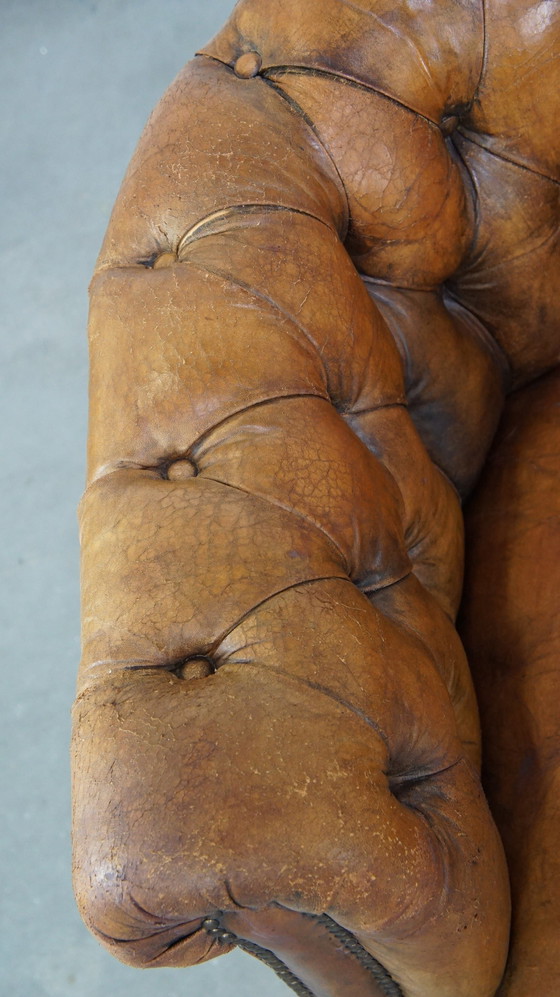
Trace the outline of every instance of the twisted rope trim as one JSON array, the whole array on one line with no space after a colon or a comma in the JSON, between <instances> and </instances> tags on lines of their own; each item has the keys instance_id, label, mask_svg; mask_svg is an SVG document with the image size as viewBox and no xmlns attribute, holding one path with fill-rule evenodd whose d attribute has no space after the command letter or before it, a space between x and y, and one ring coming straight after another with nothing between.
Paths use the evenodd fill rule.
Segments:
<instances>
[{"instance_id":1,"label":"twisted rope trim","mask_svg":"<svg viewBox=\"0 0 560 997\"><path fill-rule=\"evenodd\" d=\"M221 927L217 916L205 919L202 926L211 936L222 942L235 945L242 950L255 957L272 969L280 979L300 997L315 997L312 991L270 950L263 948L255 943L239 937L232 932ZM355 937L326 914L318 916L304 913L302 916L309 918L326 929L342 946L349 954L356 958L363 967L370 972L385 997L404 997L402 990L382 965L366 951Z\"/></svg>"}]
</instances>

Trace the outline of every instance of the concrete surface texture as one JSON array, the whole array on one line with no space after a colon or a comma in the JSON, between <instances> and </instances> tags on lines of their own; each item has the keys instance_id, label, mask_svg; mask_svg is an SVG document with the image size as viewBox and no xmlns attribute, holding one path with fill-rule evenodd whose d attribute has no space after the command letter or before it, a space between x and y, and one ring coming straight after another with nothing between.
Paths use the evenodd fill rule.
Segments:
<instances>
[{"instance_id":1,"label":"concrete surface texture","mask_svg":"<svg viewBox=\"0 0 560 997\"><path fill-rule=\"evenodd\" d=\"M218 30L234 0L47 0L0 0L1 61L0 168L2 207L0 306L1 313L0 430L2 437L0 638L2 650L1 860L0 993L14 997L272 997L290 993L267 968L239 951L190 970L139 971L119 964L100 947L83 926L74 905L70 877L68 740L70 711L78 656L78 542L75 510L83 484L87 405L86 340L87 284L121 177L150 110L183 63Z\"/></svg>"}]
</instances>

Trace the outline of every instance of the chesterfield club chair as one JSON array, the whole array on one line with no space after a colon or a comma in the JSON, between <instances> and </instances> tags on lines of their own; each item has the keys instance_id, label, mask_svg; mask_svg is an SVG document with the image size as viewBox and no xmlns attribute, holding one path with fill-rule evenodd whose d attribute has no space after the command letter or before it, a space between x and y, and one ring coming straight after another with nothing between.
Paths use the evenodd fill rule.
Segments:
<instances>
[{"instance_id":1,"label":"chesterfield club chair","mask_svg":"<svg viewBox=\"0 0 560 997\"><path fill-rule=\"evenodd\" d=\"M83 552L83 647L73 739L75 889L85 922L116 957L138 967L188 966L240 947L263 960L301 997L553 997L560 994L559 707L560 624L553 605L560 586L560 404L558 291L558 6L551 0L240 0L224 28L180 73L147 124L118 197L92 282L89 477L80 511ZM479 710L480 705L487 803L481 789Z\"/></svg>"}]
</instances>

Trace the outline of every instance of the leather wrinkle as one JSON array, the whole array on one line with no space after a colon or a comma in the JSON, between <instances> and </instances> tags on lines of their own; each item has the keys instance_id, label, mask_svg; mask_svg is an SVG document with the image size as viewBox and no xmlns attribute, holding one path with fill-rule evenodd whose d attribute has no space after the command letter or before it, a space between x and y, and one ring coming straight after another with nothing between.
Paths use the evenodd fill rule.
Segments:
<instances>
[{"instance_id":1,"label":"leather wrinkle","mask_svg":"<svg viewBox=\"0 0 560 997\"><path fill-rule=\"evenodd\" d=\"M556 186L560 186L560 181L541 170L535 168L512 157L499 152L494 149L490 149L474 137L476 133L469 129L459 127L457 131L465 141L469 142L481 149L490 156L509 164L551 183Z\"/></svg>"},{"instance_id":2,"label":"leather wrinkle","mask_svg":"<svg viewBox=\"0 0 560 997\"><path fill-rule=\"evenodd\" d=\"M374 412L390 409L402 409L407 412L409 406L407 400L391 402L381 403L360 408L347 408L337 407L337 411L342 415L349 418L362 416L370 414ZM372 452L375 452L372 447Z\"/></svg>"},{"instance_id":3,"label":"leather wrinkle","mask_svg":"<svg viewBox=\"0 0 560 997\"><path fill-rule=\"evenodd\" d=\"M478 80L473 95L473 105L478 99L478 95L480 91L484 78L488 60L488 42L487 19L486 0L480 0L481 17L483 37L482 38L482 54L480 70Z\"/></svg>"},{"instance_id":4,"label":"leather wrinkle","mask_svg":"<svg viewBox=\"0 0 560 997\"><path fill-rule=\"evenodd\" d=\"M252 661L230 662L226 659L217 669L217 672L226 665L233 667L238 664L245 667L249 667L284 676L295 683L309 688L333 700L343 706L363 721L368 727L376 732L389 750L389 743L388 736L376 721L359 708L346 699L322 684L298 675L293 674L277 666L260 664Z\"/></svg>"},{"instance_id":5,"label":"leather wrinkle","mask_svg":"<svg viewBox=\"0 0 560 997\"><path fill-rule=\"evenodd\" d=\"M419 784L428 779L437 777L451 771L465 759L462 755L451 763L439 769L420 772L413 775L403 774L391 772L386 773L389 779L394 784L391 788L392 792L401 787L407 788L410 786Z\"/></svg>"},{"instance_id":6,"label":"leather wrinkle","mask_svg":"<svg viewBox=\"0 0 560 997\"><path fill-rule=\"evenodd\" d=\"M297 64L278 64L259 71L259 77L267 82L275 82L272 78L274 74L284 74L291 73L312 76L321 76L337 78L346 83L367 91L373 92L436 126L440 125L437 121L429 117L387 92L364 82L349 74ZM205 51L198 51L196 57L209 58L231 70L231 65L216 57L208 55ZM298 113L309 126L316 135L313 124L305 113L299 107L296 102ZM327 152L328 157L332 160L332 156Z\"/></svg>"},{"instance_id":7,"label":"leather wrinkle","mask_svg":"<svg viewBox=\"0 0 560 997\"><path fill-rule=\"evenodd\" d=\"M471 199L471 204L473 212L473 231L469 245L465 247L463 258L468 258L474 245L475 245L480 224L480 214L479 191L477 181L472 169L465 159L452 134L448 140L459 163L464 173L465 178L463 182L468 182Z\"/></svg>"},{"instance_id":8,"label":"leather wrinkle","mask_svg":"<svg viewBox=\"0 0 560 997\"><path fill-rule=\"evenodd\" d=\"M199 476L204 479L213 481L226 487L234 490L281 509L292 514L301 521L313 528L323 536L332 548L334 552L344 563L346 567L348 576L351 578L346 556L336 540L322 525L291 505L283 503L272 496L252 491L239 485L224 481L209 474L203 473Z\"/></svg>"},{"instance_id":9,"label":"leather wrinkle","mask_svg":"<svg viewBox=\"0 0 560 997\"><path fill-rule=\"evenodd\" d=\"M147 917L152 920L163 924L164 920L148 910L138 902L131 892L129 892L128 897L133 906L139 911L143 918ZM178 926L185 922L181 920L176 920L171 926ZM170 926L166 920L165 923Z\"/></svg>"},{"instance_id":10,"label":"leather wrinkle","mask_svg":"<svg viewBox=\"0 0 560 997\"><path fill-rule=\"evenodd\" d=\"M284 212L293 213L307 217L320 224L332 232L336 231L332 226L318 216L306 210L289 205L284 205L272 203L243 202L237 204L233 204L204 216L192 225L178 240L176 254L181 254L187 246L206 235L204 229L208 228L218 219L225 219L230 216L249 214Z\"/></svg>"},{"instance_id":11,"label":"leather wrinkle","mask_svg":"<svg viewBox=\"0 0 560 997\"><path fill-rule=\"evenodd\" d=\"M326 392L328 389L328 374L319 345L313 337L309 329L298 320L295 315L283 308L275 299L239 278L234 276L231 272L208 266L198 261L184 261L201 270L219 277L247 292L270 305L273 309L291 322L305 337L309 344L313 349L313 355L321 362L323 380ZM328 399L333 404L332 399Z\"/></svg>"},{"instance_id":12,"label":"leather wrinkle","mask_svg":"<svg viewBox=\"0 0 560 997\"><path fill-rule=\"evenodd\" d=\"M535 251L544 247L558 239L558 230L553 230L543 237L539 242L520 252L514 253L491 264L484 263L483 268L483 272L485 275L508 267L514 262L531 256ZM459 271L456 275L460 280L464 275L465 271ZM547 371L542 371L537 376L532 378L528 383L530 383ZM471 272L471 267L466 273ZM472 288L472 283L469 284Z\"/></svg>"},{"instance_id":13,"label":"leather wrinkle","mask_svg":"<svg viewBox=\"0 0 560 997\"><path fill-rule=\"evenodd\" d=\"M264 301L301 331L313 349L313 355L321 362L322 374L327 394L325 398L341 416L361 416L382 409L396 407L407 407L407 400L392 402L384 402L361 408L353 408L343 402L335 402L330 395L328 387L329 373L324 362L321 348L308 328L298 321L297 317L283 307L273 298L248 283L233 275L230 271L211 267L199 261L186 260L181 262L223 279L229 283ZM278 396L278 398L299 397L295 396ZM301 341L296 340L299 346ZM221 423L216 423L215 428Z\"/></svg>"},{"instance_id":14,"label":"leather wrinkle","mask_svg":"<svg viewBox=\"0 0 560 997\"><path fill-rule=\"evenodd\" d=\"M357 271L362 281L366 282L370 282L374 285L378 285L388 287L397 290L431 293L438 290L437 289L443 285L439 283L421 286L417 283L404 284L401 279L394 281L379 277L375 277L368 273L362 272L358 267Z\"/></svg>"},{"instance_id":15,"label":"leather wrinkle","mask_svg":"<svg viewBox=\"0 0 560 997\"><path fill-rule=\"evenodd\" d=\"M206 439L218 429L226 425L230 421L247 412L290 399L312 398L323 401L334 407L327 395L318 394L314 392L292 392L282 395L275 395L254 401L230 412L196 437L186 450L179 454L174 450L169 453L165 453L157 463L144 463L123 459L103 466L94 474L89 482L79 503L79 508L90 488L100 480L124 470L153 471L161 477L161 468L179 459L188 459L198 463L198 454ZM191 480L205 476L199 471ZM180 487L179 482L172 482L176 487Z\"/></svg>"},{"instance_id":16,"label":"leather wrinkle","mask_svg":"<svg viewBox=\"0 0 560 997\"><path fill-rule=\"evenodd\" d=\"M183 924L188 924L188 921L171 921L166 923L149 933L143 933L141 937L118 937L104 932L97 926L96 931L100 936L113 943L124 945L140 941L144 941L152 938L156 938L174 928L179 927ZM191 937L195 932L193 931L181 937L180 941L184 941L187 937Z\"/></svg>"},{"instance_id":17,"label":"leather wrinkle","mask_svg":"<svg viewBox=\"0 0 560 997\"><path fill-rule=\"evenodd\" d=\"M350 215L346 190L335 161L319 136L312 121L299 105L286 94L284 94L274 85L274 81L268 78L266 71L258 72L258 77L266 84L273 89L276 94L281 97L307 126L314 135L324 154L330 163L338 180L340 187L339 191L342 195L343 201L345 205L345 218L344 235L338 233L343 241L348 227ZM207 56L205 52L201 52L196 54L202 58L211 58L220 64L230 68L227 64L211 56ZM302 215L308 212L301 211ZM322 220L317 218L318 222Z\"/></svg>"},{"instance_id":18,"label":"leather wrinkle","mask_svg":"<svg viewBox=\"0 0 560 997\"><path fill-rule=\"evenodd\" d=\"M350 585L354 584L347 575L325 575L296 581L269 594L245 611L213 640L204 651L198 652L203 656L208 655L214 658L218 672L220 656L219 649L221 644L240 626L262 607L273 600L291 590L328 581L334 581L346 583ZM88 672L104 665L129 665L122 671L132 671L136 672L155 671L167 672L172 667L177 667L180 661L171 662L167 661L155 662L148 658L114 658L98 659L86 666ZM115 679L112 674L108 674L99 679L95 679L96 683L111 682ZM89 687L85 687L77 696L76 703L87 693ZM391 586L381 586L377 591ZM398 583L392 581L390 585Z\"/></svg>"},{"instance_id":19,"label":"leather wrinkle","mask_svg":"<svg viewBox=\"0 0 560 997\"><path fill-rule=\"evenodd\" d=\"M137 659L137 663L128 663L124 671L132 672L136 671L144 673L148 671L157 672L163 671L169 674L175 674L177 678L183 680L177 673L179 668L183 667L193 660L200 660L207 661L212 666L212 670L210 674L215 674L217 670L214 660L206 654L196 653L171 661L167 661L162 664L148 662L147 659ZM110 663L123 663L123 659Z\"/></svg>"},{"instance_id":20,"label":"leather wrinkle","mask_svg":"<svg viewBox=\"0 0 560 997\"><path fill-rule=\"evenodd\" d=\"M327 581L341 581L353 586L354 584L348 576L330 575L302 580L292 583L267 596L258 602L249 610L243 613L232 625L227 628L213 644L214 653L218 652L219 657L219 646L225 640L241 625L253 615L257 610L281 595L291 590Z\"/></svg>"},{"instance_id":21,"label":"leather wrinkle","mask_svg":"<svg viewBox=\"0 0 560 997\"><path fill-rule=\"evenodd\" d=\"M506 352L504 347L491 333L482 322L480 323L487 337L486 341L486 347L489 351L492 350L492 355L499 364L504 381L506 394L512 383L513 377L511 361ZM481 322L469 306L460 300L451 287L446 283L444 287L446 295L469 314L475 321Z\"/></svg>"},{"instance_id":22,"label":"leather wrinkle","mask_svg":"<svg viewBox=\"0 0 560 997\"><path fill-rule=\"evenodd\" d=\"M155 955L151 958L147 960L147 964L149 965L161 960L162 956L166 956L169 952L176 948L183 943L195 933L193 932L175 939L166 944L163 951ZM214 940L210 940L208 952L215 944Z\"/></svg>"}]
</instances>

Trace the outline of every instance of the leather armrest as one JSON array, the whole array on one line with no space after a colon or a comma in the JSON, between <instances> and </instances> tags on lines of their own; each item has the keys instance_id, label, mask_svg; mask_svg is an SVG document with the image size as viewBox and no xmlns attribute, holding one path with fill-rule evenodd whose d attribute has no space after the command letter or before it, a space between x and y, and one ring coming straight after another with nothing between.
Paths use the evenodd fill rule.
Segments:
<instances>
[{"instance_id":1,"label":"leather armrest","mask_svg":"<svg viewBox=\"0 0 560 997\"><path fill-rule=\"evenodd\" d=\"M89 483L81 507L83 554L83 653L73 729L75 881L79 906L93 931L119 958L139 966L188 965L241 945L265 957L302 994L348 997L397 993L413 997L492 997L502 975L508 936L508 887L502 848L480 788L478 716L469 670L453 624L462 586L463 538L460 498L468 493L483 464L509 387L545 372L557 358L557 303L541 274L551 266L556 189L545 143L520 134L493 97L504 61L495 13L445 2L419 13L321 1L271 12L271 4L242 0L225 29L179 76L151 118L122 186L92 283ZM490 131L499 117L503 146Z\"/></svg>"}]
</instances>

